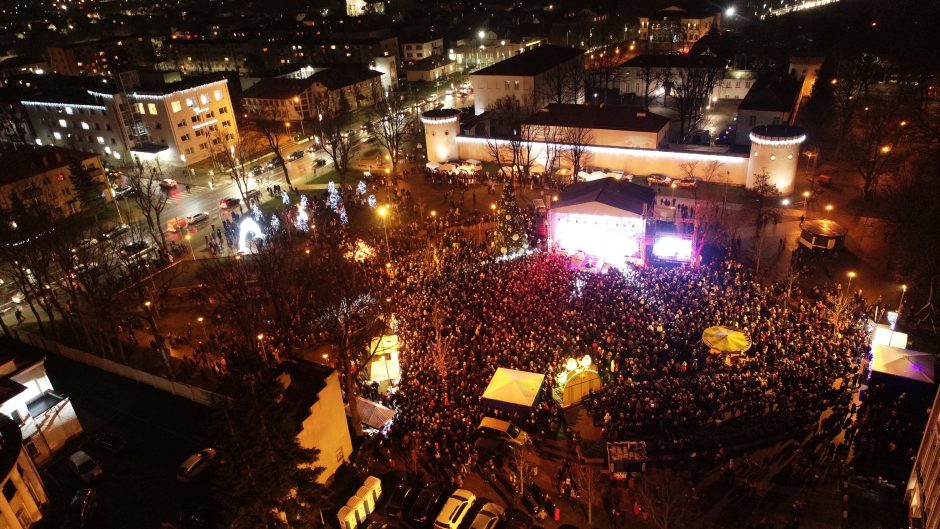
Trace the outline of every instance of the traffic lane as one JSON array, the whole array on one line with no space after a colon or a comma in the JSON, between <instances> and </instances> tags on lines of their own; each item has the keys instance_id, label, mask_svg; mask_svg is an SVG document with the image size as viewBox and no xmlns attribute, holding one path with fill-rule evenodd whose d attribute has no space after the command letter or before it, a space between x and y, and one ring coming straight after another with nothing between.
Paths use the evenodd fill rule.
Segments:
<instances>
[{"instance_id":1,"label":"traffic lane","mask_svg":"<svg viewBox=\"0 0 940 529\"><path fill-rule=\"evenodd\" d=\"M175 481L175 471L183 460L196 451L205 447L209 410L193 402L172 396L144 385L50 354L46 362L47 373L56 389L68 395L84 430L82 447L101 464L105 474L91 486L98 491L99 511L93 526L107 529L132 527L159 528L161 522L172 520L208 501L211 475L204 475L188 486ZM59 453L48 469L68 501L77 489L87 487L68 467L67 458L75 449ZM112 455L86 442L99 432L117 434L128 442L127 450L119 455Z\"/></svg>"}]
</instances>

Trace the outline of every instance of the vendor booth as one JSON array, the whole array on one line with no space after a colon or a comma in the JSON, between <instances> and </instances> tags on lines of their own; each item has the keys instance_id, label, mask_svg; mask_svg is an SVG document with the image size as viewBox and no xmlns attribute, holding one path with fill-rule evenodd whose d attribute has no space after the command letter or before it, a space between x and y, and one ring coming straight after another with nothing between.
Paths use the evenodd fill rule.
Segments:
<instances>
[{"instance_id":1,"label":"vendor booth","mask_svg":"<svg viewBox=\"0 0 940 529\"><path fill-rule=\"evenodd\" d=\"M537 402L539 398L545 376L541 374L504 368L498 368L484 392L482 398L483 404L499 409L522 414L529 413Z\"/></svg>"},{"instance_id":2,"label":"vendor booth","mask_svg":"<svg viewBox=\"0 0 940 529\"><path fill-rule=\"evenodd\" d=\"M870 369L873 373L878 373L931 384L935 383L935 358L932 354L879 344L873 344L872 351Z\"/></svg>"},{"instance_id":3,"label":"vendor booth","mask_svg":"<svg viewBox=\"0 0 940 529\"><path fill-rule=\"evenodd\" d=\"M798 243L811 250L833 250L842 247L848 230L836 222L831 220L821 219L805 221L801 227L801 231Z\"/></svg>"}]
</instances>

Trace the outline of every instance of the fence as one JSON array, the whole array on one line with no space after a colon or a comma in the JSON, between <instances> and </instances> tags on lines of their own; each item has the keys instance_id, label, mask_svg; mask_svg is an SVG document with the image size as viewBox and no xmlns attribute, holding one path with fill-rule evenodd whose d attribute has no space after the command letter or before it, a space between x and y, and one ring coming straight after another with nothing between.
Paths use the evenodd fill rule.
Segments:
<instances>
[{"instance_id":1,"label":"fence","mask_svg":"<svg viewBox=\"0 0 940 529\"><path fill-rule=\"evenodd\" d=\"M77 362L147 385L159 390L181 397L206 406L211 406L223 398L219 394L191 385L151 374L122 364L72 348L31 333L17 332L15 337L22 342L51 353L56 354Z\"/></svg>"}]
</instances>

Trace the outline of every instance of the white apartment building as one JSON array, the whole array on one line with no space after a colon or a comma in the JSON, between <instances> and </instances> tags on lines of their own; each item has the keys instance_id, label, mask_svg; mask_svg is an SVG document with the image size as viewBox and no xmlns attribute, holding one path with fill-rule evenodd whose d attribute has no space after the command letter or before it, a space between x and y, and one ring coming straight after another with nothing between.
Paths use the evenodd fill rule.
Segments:
<instances>
[{"instance_id":1,"label":"white apartment building","mask_svg":"<svg viewBox=\"0 0 940 529\"><path fill-rule=\"evenodd\" d=\"M134 156L143 159L158 159L170 166L190 166L210 157L214 147L238 136L233 106L225 79L217 76L203 76L152 86L146 85L121 91L112 83L95 80L92 89L38 92L23 100L22 104L35 132L35 140L38 145L52 145L96 153L111 166L123 166L133 163Z\"/></svg>"},{"instance_id":2,"label":"white apartment building","mask_svg":"<svg viewBox=\"0 0 940 529\"><path fill-rule=\"evenodd\" d=\"M408 62L420 60L432 56L443 55L444 49L444 43L443 38L436 38L432 39L412 39L402 40L401 45L402 50L401 55L403 61Z\"/></svg>"},{"instance_id":3,"label":"white apartment building","mask_svg":"<svg viewBox=\"0 0 940 529\"><path fill-rule=\"evenodd\" d=\"M3 441L0 445L0 485L4 493L0 496L0 527L11 529L26 529L43 519L43 509L50 501L36 467L25 452L18 426L8 417L0 414L0 437Z\"/></svg>"},{"instance_id":4,"label":"white apartment building","mask_svg":"<svg viewBox=\"0 0 940 529\"><path fill-rule=\"evenodd\" d=\"M497 101L508 96L516 99L524 104L539 108L549 103L584 103L583 73L584 69L584 50L552 45L543 45L507 59L472 73L470 77L474 93L474 110L477 115L482 114Z\"/></svg>"}]
</instances>

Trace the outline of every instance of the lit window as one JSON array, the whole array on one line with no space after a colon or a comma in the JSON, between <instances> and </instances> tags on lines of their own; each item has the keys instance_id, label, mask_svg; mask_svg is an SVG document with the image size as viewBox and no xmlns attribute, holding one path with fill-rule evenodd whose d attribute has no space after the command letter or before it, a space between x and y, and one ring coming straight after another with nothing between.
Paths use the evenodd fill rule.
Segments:
<instances>
[{"instance_id":1,"label":"lit window","mask_svg":"<svg viewBox=\"0 0 940 529\"><path fill-rule=\"evenodd\" d=\"M71 107L67 107L65 108L66 114L71 115L73 114L73 110Z\"/></svg>"},{"instance_id":2,"label":"lit window","mask_svg":"<svg viewBox=\"0 0 940 529\"><path fill-rule=\"evenodd\" d=\"M120 153L115 151L113 154L116 159L121 159L121 155Z\"/></svg>"},{"instance_id":3,"label":"lit window","mask_svg":"<svg viewBox=\"0 0 940 529\"><path fill-rule=\"evenodd\" d=\"M171 104L172 109L174 113L178 113L182 110L182 106L180 102L178 101L173 101Z\"/></svg>"},{"instance_id":4,"label":"lit window","mask_svg":"<svg viewBox=\"0 0 940 529\"><path fill-rule=\"evenodd\" d=\"M771 155L770 158L771 160L775 160L776 158L776 156L775 155Z\"/></svg>"},{"instance_id":5,"label":"lit window","mask_svg":"<svg viewBox=\"0 0 940 529\"><path fill-rule=\"evenodd\" d=\"M103 137L99 136L98 135L97 140L99 144L103 144L105 143L105 139Z\"/></svg>"},{"instance_id":6,"label":"lit window","mask_svg":"<svg viewBox=\"0 0 940 529\"><path fill-rule=\"evenodd\" d=\"M195 103L193 98L187 98L186 101L186 105L189 107L193 107Z\"/></svg>"},{"instance_id":7,"label":"lit window","mask_svg":"<svg viewBox=\"0 0 940 529\"><path fill-rule=\"evenodd\" d=\"M87 122L81 122L81 126L83 130L89 130L90 128L90 127Z\"/></svg>"},{"instance_id":8,"label":"lit window","mask_svg":"<svg viewBox=\"0 0 940 529\"><path fill-rule=\"evenodd\" d=\"M108 146L107 145L104 149L104 150L107 154L111 154L112 151L110 147Z\"/></svg>"},{"instance_id":9,"label":"lit window","mask_svg":"<svg viewBox=\"0 0 940 529\"><path fill-rule=\"evenodd\" d=\"M58 132L54 132L53 135L56 140L60 140L62 139L62 135Z\"/></svg>"},{"instance_id":10,"label":"lit window","mask_svg":"<svg viewBox=\"0 0 940 529\"><path fill-rule=\"evenodd\" d=\"M66 120L62 119L60 119L59 121L58 119L59 126L64 127L62 128L67 127L67 123Z\"/></svg>"},{"instance_id":11,"label":"lit window","mask_svg":"<svg viewBox=\"0 0 940 529\"><path fill-rule=\"evenodd\" d=\"M142 114L146 113L145 112L143 103L136 103L136 109L137 113Z\"/></svg>"},{"instance_id":12,"label":"lit window","mask_svg":"<svg viewBox=\"0 0 940 529\"><path fill-rule=\"evenodd\" d=\"M148 106L148 110L150 115L157 115L157 108L155 104L153 103L149 103Z\"/></svg>"},{"instance_id":13,"label":"lit window","mask_svg":"<svg viewBox=\"0 0 940 529\"><path fill-rule=\"evenodd\" d=\"M214 96L216 101L221 101L223 98L223 94L222 90L215 90L214 92Z\"/></svg>"},{"instance_id":14,"label":"lit window","mask_svg":"<svg viewBox=\"0 0 940 529\"><path fill-rule=\"evenodd\" d=\"M210 102L209 97L207 94L200 94L200 100L201 104L206 105Z\"/></svg>"}]
</instances>

